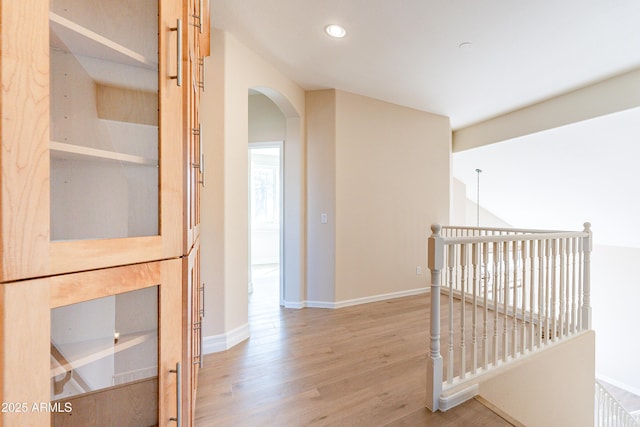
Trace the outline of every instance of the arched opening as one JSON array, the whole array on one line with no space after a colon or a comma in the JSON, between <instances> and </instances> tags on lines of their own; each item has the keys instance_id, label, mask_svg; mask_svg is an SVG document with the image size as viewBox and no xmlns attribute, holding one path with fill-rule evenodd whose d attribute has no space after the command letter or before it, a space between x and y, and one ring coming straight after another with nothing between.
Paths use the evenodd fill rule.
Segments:
<instances>
[{"instance_id":1,"label":"arched opening","mask_svg":"<svg viewBox=\"0 0 640 427\"><path fill-rule=\"evenodd\" d=\"M273 304L273 309L279 306L292 307L302 307L302 292L300 288L302 271L300 216L302 210L301 183L302 167L300 125L299 115L288 100L275 90L262 87L255 87L249 90L248 145L249 170L250 174L260 167L262 176L254 177L250 175L248 192L250 201L249 246L249 290L250 296L254 285L263 284L266 277L270 278L272 292L279 292L276 297L272 293L265 296L267 304ZM260 201L251 200L256 194L256 186L263 186ZM271 245L276 244L277 248L261 246L267 242ZM278 280L274 289L273 280ZM274 233L277 228L277 237Z\"/></svg>"}]
</instances>

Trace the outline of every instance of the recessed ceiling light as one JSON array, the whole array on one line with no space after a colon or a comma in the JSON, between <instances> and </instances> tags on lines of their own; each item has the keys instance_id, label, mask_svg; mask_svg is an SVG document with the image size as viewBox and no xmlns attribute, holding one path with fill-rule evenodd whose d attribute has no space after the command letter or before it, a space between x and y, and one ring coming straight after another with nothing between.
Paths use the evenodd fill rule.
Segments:
<instances>
[{"instance_id":1,"label":"recessed ceiling light","mask_svg":"<svg viewBox=\"0 0 640 427\"><path fill-rule=\"evenodd\" d=\"M345 36L346 32L345 28L339 25L335 24L330 24L332 25L327 25L325 28L325 32L330 36L336 38L341 38Z\"/></svg>"}]
</instances>

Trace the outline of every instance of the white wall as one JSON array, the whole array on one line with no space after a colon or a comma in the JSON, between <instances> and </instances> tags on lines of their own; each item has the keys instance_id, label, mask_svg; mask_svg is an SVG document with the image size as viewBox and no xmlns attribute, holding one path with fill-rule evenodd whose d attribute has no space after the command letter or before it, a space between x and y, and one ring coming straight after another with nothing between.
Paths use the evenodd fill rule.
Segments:
<instances>
[{"instance_id":1,"label":"white wall","mask_svg":"<svg viewBox=\"0 0 640 427\"><path fill-rule=\"evenodd\" d=\"M453 178L452 197L451 225L458 225L475 226L479 223L480 227L504 227L508 228L513 227L501 218L492 212L488 210L480 204L479 211L477 201L470 200L467 196L467 185L455 177Z\"/></svg>"},{"instance_id":2,"label":"white wall","mask_svg":"<svg viewBox=\"0 0 640 427\"><path fill-rule=\"evenodd\" d=\"M593 327L597 334L596 361L596 373L598 377L640 396L640 369L637 364L640 353L640 334L638 322L638 301L640 301L640 276L637 269L640 258L640 248L617 247L600 245L595 245L592 254L592 289Z\"/></svg>"}]
</instances>

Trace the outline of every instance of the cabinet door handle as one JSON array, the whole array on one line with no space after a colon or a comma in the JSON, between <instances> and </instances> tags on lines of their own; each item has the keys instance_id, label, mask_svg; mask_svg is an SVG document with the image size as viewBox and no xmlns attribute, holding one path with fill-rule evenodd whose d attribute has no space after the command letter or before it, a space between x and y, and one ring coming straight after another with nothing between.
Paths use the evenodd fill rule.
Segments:
<instances>
[{"instance_id":1,"label":"cabinet door handle","mask_svg":"<svg viewBox=\"0 0 640 427\"><path fill-rule=\"evenodd\" d=\"M201 0L199 2L199 9L197 14L192 14L191 17L193 17L195 22L197 19L197 24L194 22L193 26L197 27L199 29L199 33L202 33L203 9L203 1Z\"/></svg>"},{"instance_id":2,"label":"cabinet door handle","mask_svg":"<svg viewBox=\"0 0 640 427\"><path fill-rule=\"evenodd\" d=\"M175 79L178 87L182 85L182 19L177 19L176 27L171 27L170 31L177 31L177 71L176 75L170 77L170 79Z\"/></svg>"},{"instance_id":3,"label":"cabinet door handle","mask_svg":"<svg viewBox=\"0 0 640 427\"><path fill-rule=\"evenodd\" d=\"M202 294L201 301L201 306L200 313L201 317L205 317L205 285L204 281L201 285L201 296Z\"/></svg>"},{"instance_id":4,"label":"cabinet door handle","mask_svg":"<svg viewBox=\"0 0 640 427\"><path fill-rule=\"evenodd\" d=\"M182 423L181 404L182 397L181 386L182 379L181 372L181 362L176 362L176 368L174 371L173 369L168 372L177 374L176 387L176 413L177 413L176 417L172 417L168 420L177 422L177 427L181 427Z\"/></svg>"},{"instance_id":5,"label":"cabinet door handle","mask_svg":"<svg viewBox=\"0 0 640 427\"><path fill-rule=\"evenodd\" d=\"M200 80L197 85L202 91L203 92L205 92L205 58L200 56L199 60L200 72Z\"/></svg>"},{"instance_id":6,"label":"cabinet door handle","mask_svg":"<svg viewBox=\"0 0 640 427\"><path fill-rule=\"evenodd\" d=\"M199 123L198 144L199 155L199 159L200 165L199 170L201 174L204 174L204 159L202 134L203 128L202 123ZM203 185L204 187L204 182Z\"/></svg>"},{"instance_id":7,"label":"cabinet door handle","mask_svg":"<svg viewBox=\"0 0 640 427\"><path fill-rule=\"evenodd\" d=\"M204 155L202 155L201 162L201 178L199 182L202 185L203 189L206 185L205 184L205 159Z\"/></svg>"},{"instance_id":8,"label":"cabinet door handle","mask_svg":"<svg viewBox=\"0 0 640 427\"><path fill-rule=\"evenodd\" d=\"M195 169L198 169L201 174L202 172L202 165L201 161L202 157L202 144L201 129L201 125L200 123L198 128L192 128L192 131L193 135L198 137L198 155L197 153L198 160L196 163L192 163L192 167Z\"/></svg>"},{"instance_id":9,"label":"cabinet door handle","mask_svg":"<svg viewBox=\"0 0 640 427\"><path fill-rule=\"evenodd\" d=\"M202 369L203 367L203 361L204 357L203 348L203 334L202 315L200 318L199 343L199 347L200 345L199 352L199 368Z\"/></svg>"}]
</instances>

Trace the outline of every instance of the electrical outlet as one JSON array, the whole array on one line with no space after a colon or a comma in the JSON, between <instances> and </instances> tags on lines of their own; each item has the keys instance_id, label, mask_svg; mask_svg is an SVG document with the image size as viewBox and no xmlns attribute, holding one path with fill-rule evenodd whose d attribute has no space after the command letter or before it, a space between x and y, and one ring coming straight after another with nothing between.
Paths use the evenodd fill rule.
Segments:
<instances>
[{"instance_id":1,"label":"electrical outlet","mask_svg":"<svg viewBox=\"0 0 640 427\"><path fill-rule=\"evenodd\" d=\"M421 276L422 274L422 270L421 266L417 266L416 269L416 276Z\"/></svg>"}]
</instances>

